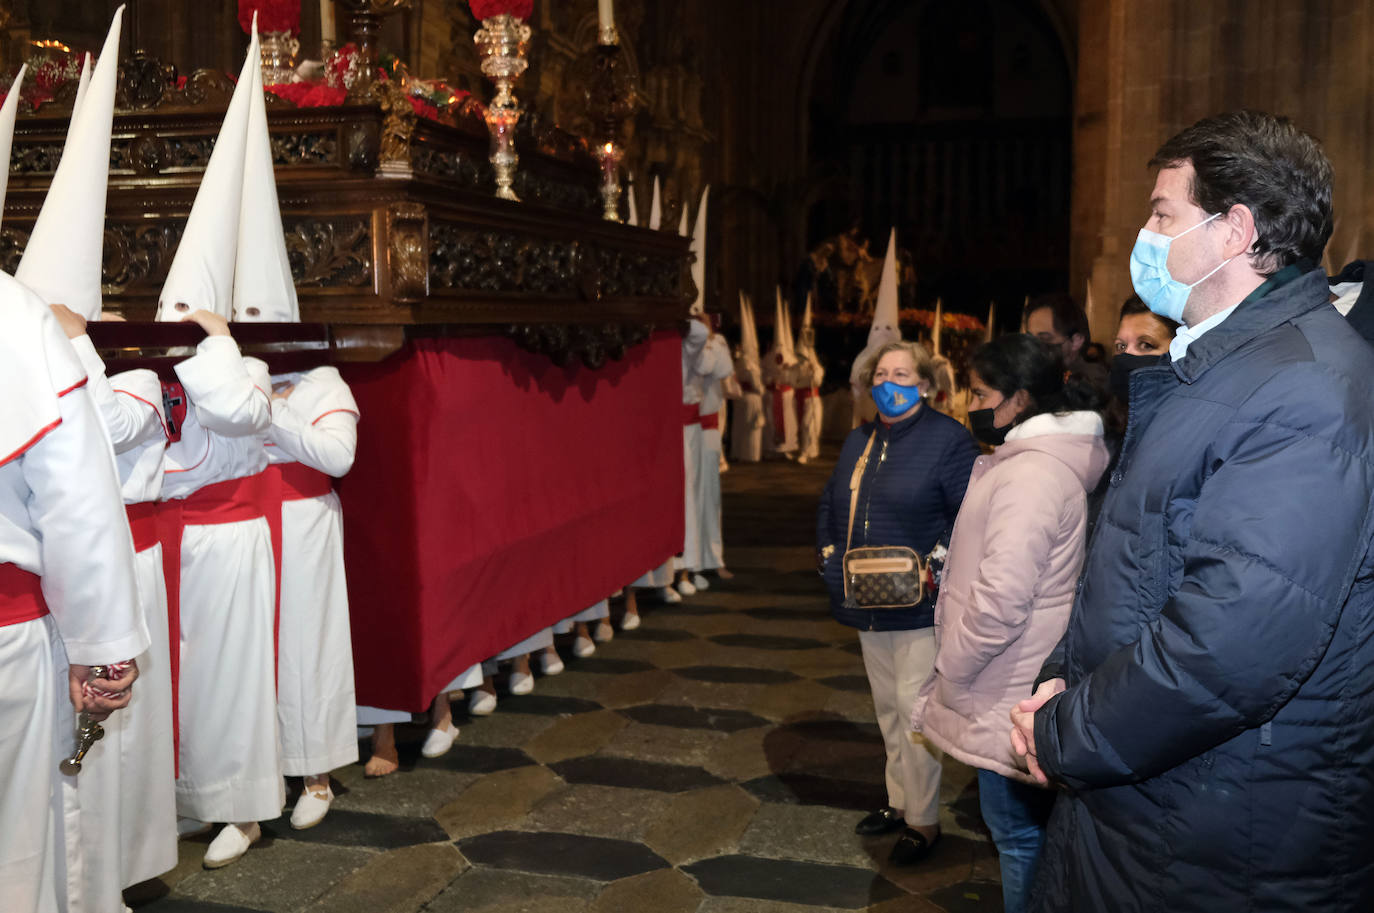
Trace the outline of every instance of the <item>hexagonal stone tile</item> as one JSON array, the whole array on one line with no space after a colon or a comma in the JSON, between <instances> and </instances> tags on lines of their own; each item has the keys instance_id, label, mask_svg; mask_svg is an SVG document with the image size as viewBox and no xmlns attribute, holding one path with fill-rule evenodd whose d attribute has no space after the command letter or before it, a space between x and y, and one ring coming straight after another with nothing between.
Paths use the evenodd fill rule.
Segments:
<instances>
[{"instance_id":1,"label":"hexagonal stone tile","mask_svg":"<svg viewBox=\"0 0 1374 913\"><path fill-rule=\"evenodd\" d=\"M824 642L808 638L776 635L736 633L719 635L708 638L711 642L724 646L780 651L789 650L822 649L830 646Z\"/></svg>"},{"instance_id":2,"label":"hexagonal stone tile","mask_svg":"<svg viewBox=\"0 0 1374 913\"><path fill-rule=\"evenodd\" d=\"M768 720L745 711L715 708L703 708L664 704L647 704L619 710L620 714L641 723L652 725L694 729L703 729L721 732L731 732L768 725Z\"/></svg>"},{"instance_id":3,"label":"hexagonal stone tile","mask_svg":"<svg viewBox=\"0 0 1374 913\"><path fill-rule=\"evenodd\" d=\"M551 765L552 770L569 783L582 783L656 790L666 792L678 792L718 785L725 782L698 767L617 757L597 755L588 757L572 759Z\"/></svg>"},{"instance_id":4,"label":"hexagonal stone tile","mask_svg":"<svg viewBox=\"0 0 1374 913\"><path fill-rule=\"evenodd\" d=\"M498 831L465 839L459 842L460 851L474 864L541 874L582 877L598 881L611 881L670 867L666 860L640 843L600 837L553 832Z\"/></svg>"},{"instance_id":5,"label":"hexagonal stone tile","mask_svg":"<svg viewBox=\"0 0 1374 913\"><path fill-rule=\"evenodd\" d=\"M901 896L904 892L873 871L856 867L735 855L708 859L683 867L683 871L696 878L703 891L714 896L744 897L854 909Z\"/></svg>"},{"instance_id":6,"label":"hexagonal stone tile","mask_svg":"<svg viewBox=\"0 0 1374 913\"><path fill-rule=\"evenodd\" d=\"M776 684L797 681L800 677L786 669L766 668L756 668L740 666L722 666L700 665L673 669L673 674L697 681L717 683L752 684Z\"/></svg>"}]
</instances>

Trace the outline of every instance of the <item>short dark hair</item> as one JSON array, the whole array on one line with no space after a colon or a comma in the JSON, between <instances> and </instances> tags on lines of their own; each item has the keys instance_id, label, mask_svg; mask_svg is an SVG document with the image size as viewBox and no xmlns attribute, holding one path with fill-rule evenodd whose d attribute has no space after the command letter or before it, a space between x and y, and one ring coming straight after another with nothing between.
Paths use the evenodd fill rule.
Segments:
<instances>
[{"instance_id":1,"label":"short dark hair","mask_svg":"<svg viewBox=\"0 0 1374 913\"><path fill-rule=\"evenodd\" d=\"M1172 319L1160 315L1150 310L1138 296L1134 294L1127 298L1120 309L1119 322L1128 316L1140 314L1148 314L1168 330L1168 334L1172 337L1176 334L1180 324Z\"/></svg>"},{"instance_id":2,"label":"short dark hair","mask_svg":"<svg viewBox=\"0 0 1374 913\"><path fill-rule=\"evenodd\" d=\"M1069 339L1075 335L1082 335L1085 346L1090 338L1090 329L1088 316L1082 307L1067 293L1048 293L1032 297L1027 304L1025 314L1027 318L1036 311L1047 308L1051 310L1052 320L1055 332L1065 339Z\"/></svg>"},{"instance_id":3,"label":"short dark hair","mask_svg":"<svg viewBox=\"0 0 1374 913\"><path fill-rule=\"evenodd\" d=\"M1257 272L1267 276L1302 259L1318 264L1332 232L1332 168L1318 141L1285 118L1252 111L1238 111L1205 118L1163 143L1149 163L1150 168L1171 168L1190 163L1196 172L1190 187L1190 200L1209 214L1224 214L1240 203L1252 211L1257 235L1250 261Z\"/></svg>"},{"instance_id":4,"label":"short dark hair","mask_svg":"<svg viewBox=\"0 0 1374 913\"><path fill-rule=\"evenodd\" d=\"M1062 355L1059 350L1028 334L1012 334L999 337L979 347L971 356L971 368L984 383L1009 398L1022 388L1029 394L1031 403L1017 418L1016 424L1043 413L1101 409L1106 402L1102 392L1089 378L1077 371L1065 371Z\"/></svg>"}]
</instances>

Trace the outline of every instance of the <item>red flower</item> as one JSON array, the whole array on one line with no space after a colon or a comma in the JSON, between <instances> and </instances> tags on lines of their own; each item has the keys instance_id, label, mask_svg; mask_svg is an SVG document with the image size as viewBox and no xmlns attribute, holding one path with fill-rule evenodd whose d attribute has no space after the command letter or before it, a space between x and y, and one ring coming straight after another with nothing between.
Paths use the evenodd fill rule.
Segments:
<instances>
[{"instance_id":1,"label":"red flower","mask_svg":"<svg viewBox=\"0 0 1374 913\"><path fill-rule=\"evenodd\" d=\"M481 21L502 14L509 14L518 19L525 20L529 18L533 9L533 0L469 0L470 6L475 17Z\"/></svg>"},{"instance_id":2,"label":"red flower","mask_svg":"<svg viewBox=\"0 0 1374 913\"><path fill-rule=\"evenodd\" d=\"M301 0L238 0L238 22L245 33L251 33L254 12L258 12L258 27L260 33L273 32L288 32L296 36L300 32Z\"/></svg>"}]
</instances>

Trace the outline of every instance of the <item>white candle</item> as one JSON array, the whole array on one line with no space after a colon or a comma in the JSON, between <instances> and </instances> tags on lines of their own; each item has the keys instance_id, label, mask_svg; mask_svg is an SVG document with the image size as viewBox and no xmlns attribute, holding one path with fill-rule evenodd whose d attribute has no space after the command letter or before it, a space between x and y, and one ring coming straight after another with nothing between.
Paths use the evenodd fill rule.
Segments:
<instances>
[{"instance_id":1,"label":"white candle","mask_svg":"<svg viewBox=\"0 0 1374 913\"><path fill-rule=\"evenodd\" d=\"M323 42L335 43L336 39L334 0L320 0L321 37Z\"/></svg>"},{"instance_id":2,"label":"white candle","mask_svg":"<svg viewBox=\"0 0 1374 913\"><path fill-rule=\"evenodd\" d=\"M614 28L613 4L613 0L598 0L599 31L603 34Z\"/></svg>"}]
</instances>

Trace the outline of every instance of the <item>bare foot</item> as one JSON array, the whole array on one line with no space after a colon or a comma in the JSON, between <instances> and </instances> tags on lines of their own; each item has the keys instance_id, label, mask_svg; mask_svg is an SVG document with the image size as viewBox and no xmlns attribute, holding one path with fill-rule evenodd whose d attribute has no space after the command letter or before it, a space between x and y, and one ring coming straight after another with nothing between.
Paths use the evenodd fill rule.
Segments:
<instances>
[{"instance_id":1,"label":"bare foot","mask_svg":"<svg viewBox=\"0 0 1374 913\"><path fill-rule=\"evenodd\" d=\"M398 769L399 761L394 738L394 724L380 724L375 727L372 739L372 755L365 764L364 773L366 778L379 778L393 773Z\"/></svg>"},{"instance_id":2,"label":"bare foot","mask_svg":"<svg viewBox=\"0 0 1374 913\"><path fill-rule=\"evenodd\" d=\"M736 575L725 567L721 567L716 570L717 576L726 580L734 578Z\"/></svg>"}]
</instances>

